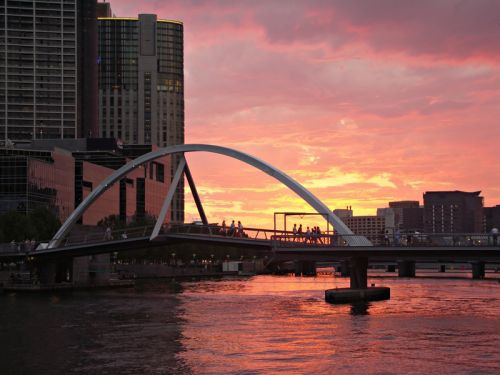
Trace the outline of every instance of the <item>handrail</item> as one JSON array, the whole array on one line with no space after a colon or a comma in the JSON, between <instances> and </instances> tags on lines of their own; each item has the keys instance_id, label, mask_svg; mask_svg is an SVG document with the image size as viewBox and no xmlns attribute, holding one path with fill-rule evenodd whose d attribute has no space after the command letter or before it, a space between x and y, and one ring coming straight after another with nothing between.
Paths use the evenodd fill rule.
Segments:
<instances>
[{"instance_id":1,"label":"handrail","mask_svg":"<svg viewBox=\"0 0 500 375\"><path fill-rule=\"evenodd\" d=\"M215 238L228 237L272 242L273 248L280 247L340 247L349 246L346 237L355 235L340 235L334 232L323 232L319 234L295 234L291 231L260 228L246 228L240 233L236 227L231 234L230 228L214 224L205 225L199 224L166 224L161 229L160 233L165 234L173 233L194 235L198 234ZM387 234L381 232L378 246L418 247L425 246L450 246L463 247L500 246L500 239L497 234L487 233L416 233ZM110 231L105 228L98 232L90 232L66 237L62 247L101 243L146 237L154 225L147 225L136 227L115 229ZM44 249L49 241L20 241L0 244L0 253L29 253L38 249Z\"/></svg>"}]
</instances>

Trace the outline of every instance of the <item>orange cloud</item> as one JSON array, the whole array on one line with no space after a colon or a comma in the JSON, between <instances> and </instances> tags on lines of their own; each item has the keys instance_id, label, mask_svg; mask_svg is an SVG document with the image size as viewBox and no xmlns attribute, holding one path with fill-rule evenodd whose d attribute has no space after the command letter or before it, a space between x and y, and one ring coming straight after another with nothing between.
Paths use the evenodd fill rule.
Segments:
<instances>
[{"instance_id":1,"label":"orange cloud","mask_svg":"<svg viewBox=\"0 0 500 375\"><path fill-rule=\"evenodd\" d=\"M487 205L500 204L500 176L497 172L499 162L500 119L500 28L496 14L500 14L500 2L484 0L464 1L400 1L396 7L393 1L289 1L285 8L281 1L249 2L207 1L146 1L116 0L110 4L117 15L128 16L146 12L157 13L160 18L183 19L185 35L186 142L219 144L245 151L273 164L301 182L333 209L352 204L357 214L373 214L390 200L405 199L421 200L424 190L482 190ZM239 217L247 224L272 225L273 211L309 210L306 204L269 177L240 163L219 156L189 155L188 160L210 218L214 221ZM188 194L187 212L190 219L198 216Z\"/></svg>"}]
</instances>

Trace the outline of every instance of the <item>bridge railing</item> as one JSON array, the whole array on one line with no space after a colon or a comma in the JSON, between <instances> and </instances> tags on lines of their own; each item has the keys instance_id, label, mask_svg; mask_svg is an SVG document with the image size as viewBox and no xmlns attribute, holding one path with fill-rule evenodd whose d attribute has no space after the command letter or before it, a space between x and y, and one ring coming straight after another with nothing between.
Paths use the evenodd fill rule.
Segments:
<instances>
[{"instance_id":1,"label":"bridge railing","mask_svg":"<svg viewBox=\"0 0 500 375\"><path fill-rule=\"evenodd\" d=\"M406 233L402 234L383 234L371 238L367 236L375 246L385 246L389 247L394 246L414 247L429 246L442 246L471 247L500 246L500 239L497 235L480 233ZM340 235L333 233L312 234L308 235L304 234L287 234L283 235L276 235L274 238L276 247L302 247L306 246L315 247L339 247L348 246L347 238L354 235Z\"/></svg>"},{"instance_id":2,"label":"bridge railing","mask_svg":"<svg viewBox=\"0 0 500 375\"><path fill-rule=\"evenodd\" d=\"M341 247L348 246L348 237L355 237L360 235L340 235L334 232L324 232L320 234L295 234L291 231L256 228L243 228L243 232L235 228L224 227L217 225L185 224L170 224L162 227L162 233L170 233L200 235L212 237L220 237L243 238L257 240L271 240L276 247ZM461 247L500 246L500 239L498 235L482 233L416 233L382 233L376 236L368 237L375 246L404 246L409 247L432 246L454 246Z\"/></svg>"},{"instance_id":3,"label":"bridge railing","mask_svg":"<svg viewBox=\"0 0 500 375\"><path fill-rule=\"evenodd\" d=\"M161 233L202 235L212 237L221 237L257 240L271 240L275 232L273 229L252 228L244 228L240 231L236 226L233 230L229 227L223 227L218 225L186 224L168 224L163 226Z\"/></svg>"},{"instance_id":4,"label":"bridge railing","mask_svg":"<svg viewBox=\"0 0 500 375\"><path fill-rule=\"evenodd\" d=\"M308 238L306 234L295 234L291 231L257 228L244 228L240 231L237 227L233 229L229 227L224 227L217 225L187 224L167 224L162 229L162 233L200 235L212 237L222 237L238 239L261 240L271 241L274 245L299 246L306 244L310 245L335 246L347 246L347 241L342 237L330 232L323 233L320 235L310 235ZM354 234L353 237L360 237Z\"/></svg>"},{"instance_id":5,"label":"bridge railing","mask_svg":"<svg viewBox=\"0 0 500 375\"><path fill-rule=\"evenodd\" d=\"M274 229L252 228L244 228L241 230L237 228L225 227L213 224L206 225L200 224L169 224L163 226L161 233L170 234L181 234L200 235L217 238L260 240L268 241L272 240L276 233Z\"/></svg>"},{"instance_id":6,"label":"bridge railing","mask_svg":"<svg viewBox=\"0 0 500 375\"><path fill-rule=\"evenodd\" d=\"M147 237L151 232L154 226L150 225L145 226L141 226L129 228L122 228L116 229L106 228L102 228L102 231L92 232L65 237L66 238L61 246L71 246L83 244L95 243L99 243L116 240L124 240L134 238Z\"/></svg>"}]
</instances>

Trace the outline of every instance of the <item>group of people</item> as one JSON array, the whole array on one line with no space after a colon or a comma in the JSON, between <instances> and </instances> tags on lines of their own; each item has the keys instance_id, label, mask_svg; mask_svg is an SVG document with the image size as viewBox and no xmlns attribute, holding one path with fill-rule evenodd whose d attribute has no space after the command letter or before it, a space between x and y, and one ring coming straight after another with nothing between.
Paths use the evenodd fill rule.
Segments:
<instances>
[{"instance_id":1,"label":"group of people","mask_svg":"<svg viewBox=\"0 0 500 375\"><path fill-rule=\"evenodd\" d=\"M36 242L33 238L30 242L30 240L26 239L25 241L21 241L17 242L13 240L10 242L10 246L12 251L23 252L29 252L35 250L36 246Z\"/></svg>"},{"instance_id":2,"label":"group of people","mask_svg":"<svg viewBox=\"0 0 500 375\"><path fill-rule=\"evenodd\" d=\"M225 236L238 237L247 237L245 233L244 232L242 223L239 221L235 225L235 220L233 220L228 228L226 224L225 220L223 220L220 228L220 234Z\"/></svg>"},{"instance_id":3,"label":"group of people","mask_svg":"<svg viewBox=\"0 0 500 375\"><path fill-rule=\"evenodd\" d=\"M311 228L310 229L309 225L304 233L302 225L301 223L298 228L296 223L294 224L292 232L293 232L293 242L299 241L297 242L314 243L323 243L321 236L321 231L318 225Z\"/></svg>"}]
</instances>

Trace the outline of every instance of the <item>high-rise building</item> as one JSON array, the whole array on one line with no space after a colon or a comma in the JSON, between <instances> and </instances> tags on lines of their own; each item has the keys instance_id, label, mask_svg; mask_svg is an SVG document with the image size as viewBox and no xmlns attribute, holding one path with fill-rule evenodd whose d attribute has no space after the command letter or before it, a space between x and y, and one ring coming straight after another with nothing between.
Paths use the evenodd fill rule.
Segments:
<instances>
[{"instance_id":1,"label":"high-rise building","mask_svg":"<svg viewBox=\"0 0 500 375\"><path fill-rule=\"evenodd\" d=\"M180 21L161 20L152 14L140 14L138 18L124 18L102 17L98 18L99 103L99 117L100 133L102 137L116 138L127 144L150 144L162 147L184 143L184 90L183 67L183 25ZM184 220L184 206L183 183L180 183L172 205L172 220L176 222ZM174 156L171 164L174 171L178 163L178 156Z\"/></svg>"},{"instance_id":2,"label":"high-rise building","mask_svg":"<svg viewBox=\"0 0 500 375\"><path fill-rule=\"evenodd\" d=\"M90 135L97 136L97 39L96 0L57 0L8 1L0 1L0 44L2 51L0 59L0 138L5 144L9 141L26 141L34 139L86 137Z\"/></svg>"},{"instance_id":3,"label":"high-rise building","mask_svg":"<svg viewBox=\"0 0 500 375\"><path fill-rule=\"evenodd\" d=\"M97 3L97 17L112 17L112 12L111 8L110 3L102 2L103 3L99 3L101 2Z\"/></svg>"},{"instance_id":4,"label":"high-rise building","mask_svg":"<svg viewBox=\"0 0 500 375\"><path fill-rule=\"evenodd\" d=\"M157 20L156 15L142 14L137 18L122 18L102 17L98 18L99 32L99 119L101 135L105 137L117 138L128 144L146 143L161 146L182 144L184 140L183 39L183 24L177 21Z\"/></svg>"},{"instance_id":5,"label":"high-rise building","mask_svg":"<svg viewBox=\"0 0 500 375\"><path fill-rule=\"evenodd\" d=\"M485 231L488 233L492 231L492 229L497 228L495 229L500 229L500 205L495 205L497 206L489 207L485 207L484 209L485 225Z\"/></svg>"},{"instance_id":6,"label":"high-rise building","mask_svg":"<svg viewBox=\"0 0 500 375\"><path fill-rule=\"evenodd\" d=\"M404 232L411 232L416 231L420 232L424 230L423 220L424 212L424 208L419 206L419 201L394 201L389 203L389 207L394 213L394 227Z\"/></svg>"},{"instance_id":7,"label":"high-rise building","mask_svg":"<svg viewBox=\"0 0 500 375\"><path fill-rule=\"evenodd\" d=\"M479 233L483 232L483 197L480 196L480 191L474 192L452 191L433 191L424 193L424 231L428 233Z\"/></svg>"}]
</instances>

